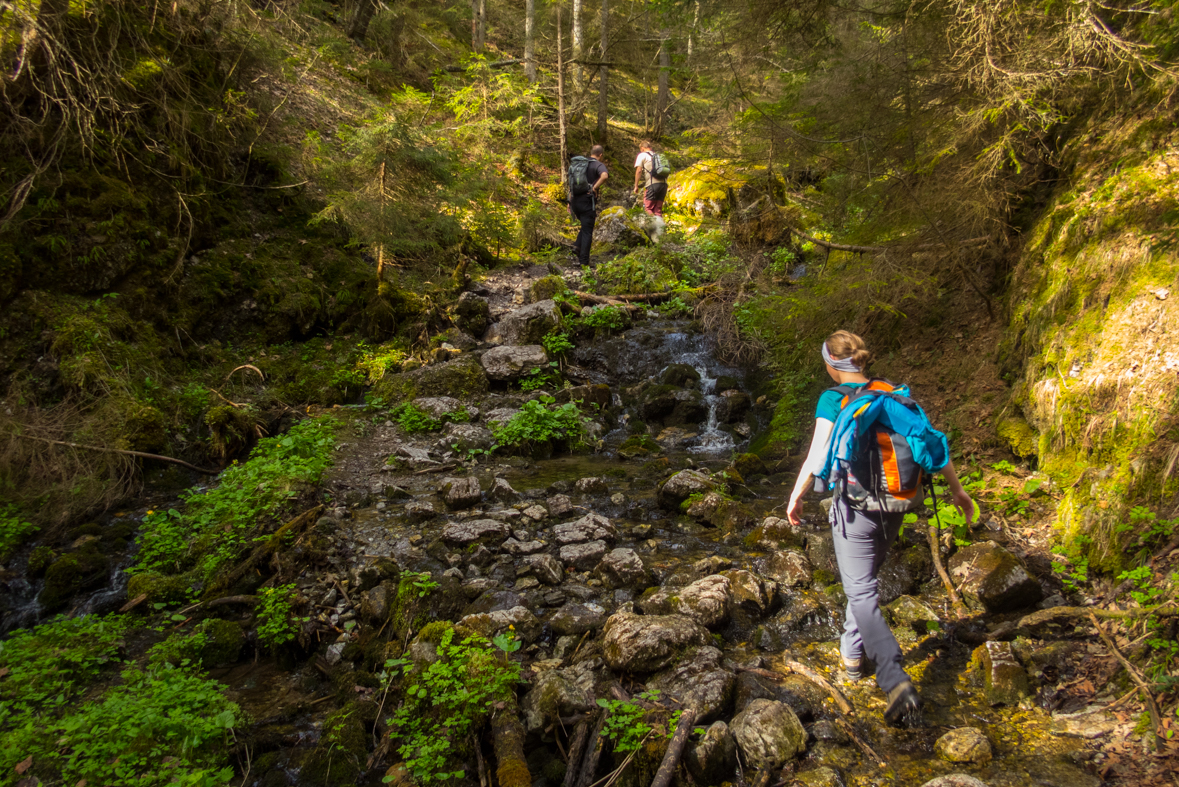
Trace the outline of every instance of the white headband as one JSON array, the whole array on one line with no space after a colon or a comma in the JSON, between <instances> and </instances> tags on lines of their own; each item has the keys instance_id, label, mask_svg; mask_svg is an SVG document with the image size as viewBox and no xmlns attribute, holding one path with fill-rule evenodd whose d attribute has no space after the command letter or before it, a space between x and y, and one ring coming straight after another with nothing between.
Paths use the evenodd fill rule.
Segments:
<instances>
[{"instance_id":1,"label":"white headband","mask_svg":"<svg viewBox=\"0 0 1179 787\"><path fill-rule=\"evenodd\" d=\"M822 355L825 362L838 371L849 373L857 373L862 371L850 358L837 359L832 357L825 342L822 346Z\"/></svg>"}]
</instances>

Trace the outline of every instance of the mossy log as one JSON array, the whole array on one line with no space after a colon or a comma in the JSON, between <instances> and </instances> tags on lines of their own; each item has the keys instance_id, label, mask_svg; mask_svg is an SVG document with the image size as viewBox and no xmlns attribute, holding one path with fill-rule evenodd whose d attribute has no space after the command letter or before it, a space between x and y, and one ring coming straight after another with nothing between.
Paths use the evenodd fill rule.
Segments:
<instances>
[{"instance_id":1,"label":"mossy log","mask_svg":"<svg viewBox=\"0 0 1179 787\"><path fill-rule=\"evenodd\" d=\"M233 586L252 569L277 552L284 544L286 538L315 519L325 506L320 504L300 514L280 527L254 550L249 557L227 574L212 583L205 594L211 596Z\"/></svg>"},{"instance_id":2,"label":"mossy log","mask_svg":"<svg viewBox=\"0 0 1179 787\"><path fill-rule=\"evenodd\" d=\"M500 787L530 787L532 781L523 749L526 732L520 720L516 698L512 695L505 701L498 704L492 715L491 723L496 761L496 781Z\"/></svg>"},{"instance_id":3,"label":"mossy log","mask_svg":"<svg viewBox=\"0 0 1179 787\"><path fill-rule=\"evenodd\" d=\"M603 296L581 291L573 290L574 294L585 303L611 305L629 308L637 308L630 304L639 302L650 303L658 303L678 296L683 292L688 292L694 295L702 295L715 285L708 285L703 287L675 291L654 293L623 294Z\"/></svg>"},{"instance_id":4,"label":"mossy log","mask_svg":"<svg viewBox=\"0 0 1179 787\"><path fill-rule=\"evenodd\" d=\"M695 720L696 711L692 708L686 708L678 720L676 730L650 787L669 787Z\"/></svg>"},{"instance_id":5,"label":"mossy log","mask_svg":"<svg viewBox=\"0 0 1179 787\"><path fill-rule=\"evenodd\" d=\"M601 734L607 714L600 710L592 732L576 783L576 787L589 787L593 783L597 768L606 740Z\"/></svg>"}]
</instances>

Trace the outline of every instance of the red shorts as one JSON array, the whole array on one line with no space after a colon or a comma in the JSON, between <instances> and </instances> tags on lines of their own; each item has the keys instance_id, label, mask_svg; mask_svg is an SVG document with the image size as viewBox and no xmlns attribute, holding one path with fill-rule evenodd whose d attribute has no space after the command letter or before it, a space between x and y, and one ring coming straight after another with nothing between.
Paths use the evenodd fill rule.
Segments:
<instances>
[{"instance_id":1,"label":"red shorts","mask_svg":"<svg viewBox=\"0 0 1179 787\"><path fill-rule=\"evenodd\" d=\"M664 199L655 200L644 198L643 203L644 210L651 215L662 217L662 208L664 203Z\"/></svg>"}]
</instances>

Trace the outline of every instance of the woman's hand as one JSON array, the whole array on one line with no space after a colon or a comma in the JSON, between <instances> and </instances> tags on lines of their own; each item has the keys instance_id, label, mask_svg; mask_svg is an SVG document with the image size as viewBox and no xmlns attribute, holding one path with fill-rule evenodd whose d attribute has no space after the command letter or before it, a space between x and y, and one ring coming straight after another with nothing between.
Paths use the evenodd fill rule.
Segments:
<instances>
[{"instance_id":1,"label":"woman's hand","mask_svg":"<svg viewBox=\"0 0 1179 787\"><path fill-rule=\"evenodd\" d=\"M973 523L975 512L975 505L970 495L960 486L952 492L952 500L954 505L961 511L965 518L967 524Z\"/></svg>"},{"instance_id":2,"label":"woman's hand","mask_svg":"<svg viewBox=\"0 0 1179 787\"><path fill-rule=\"evenodd\" d=\"M799 515L801 507L801 499L805 491L800 492L797 486L795 490L792 494L788 504L787 512L789 522L794 526L801 526L802 523Z\"/></svg>"}]
</instances>

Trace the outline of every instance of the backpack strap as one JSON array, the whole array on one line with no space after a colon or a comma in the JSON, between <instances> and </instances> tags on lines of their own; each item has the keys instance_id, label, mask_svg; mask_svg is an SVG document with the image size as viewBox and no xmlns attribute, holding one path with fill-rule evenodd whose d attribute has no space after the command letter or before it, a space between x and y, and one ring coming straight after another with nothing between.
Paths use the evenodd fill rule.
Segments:
<instances>
[{"instance_id":1,"label":"backpack strap","mask_svg":"<svg viewBox=\"0 0 1179 787\"><path fill-rule=\"evenodd\" d=\"M836 392L841 396L840 410L854 397L857 392L857 388L850 385L842 384L827 389L827 391Z\"/></svg>"}]
</instances>

